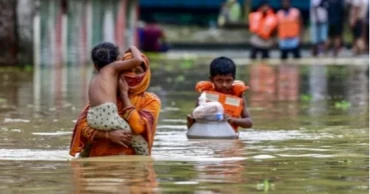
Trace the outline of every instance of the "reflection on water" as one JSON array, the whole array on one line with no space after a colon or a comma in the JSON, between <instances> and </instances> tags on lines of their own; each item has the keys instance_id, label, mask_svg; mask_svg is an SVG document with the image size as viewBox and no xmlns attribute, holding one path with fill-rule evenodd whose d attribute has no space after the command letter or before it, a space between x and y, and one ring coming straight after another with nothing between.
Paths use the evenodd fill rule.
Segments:
<instances>
[{"instance_id":1,"label":"reflection on water","mask_svg":"<svg viewBox=\"0 0 370 194\"><path fill-rule=\"evenodd\" d=\"M288 101L295 102L298 100L299 88L299 77L298 66L289 64L285 64L278 67L277 84L278 96L278 100L281 101Z\"/></svg>"},{"instance_id":2,"label":"reflection on water","mask_svg":"<svg viewBox=\"0 0 370 194\"><path fill-rule=\"evenodd\" d=\"M309 67L309 94L311 97L311 99L308 107L308 111L311 117L316 119L313 119L313 123L317 126L321 126L324 124L322 120L318 119L319 118L326 115L328 110L327 104L328 105L327 99L328 97L328 91L327 86L328 88L327 79L327 70L326 72L327 66L316 65L314 66Z\"/></svg>"},{"instance_id":3,"label":"reflection on water","mask_svg":"<svg viewBox=\"0 0 370 194\"><path fill-rule=\"evenodd\" d=\"M232 141L208 140L187 140L185 115L191 111L194 106L197 95L194 90L195 81L207 79L208 62L169 60L164 61L152 59L153 77L150 90L158 94L162 101L162 108L154 145L152 157L118 157L100 158L69 161L68 149L72 128L79 112L87 102L87 87L93 71L92 66L54 68L46 67L35 68L33 72L4 70L0 71L0 91L0 109L0 170L4 173L0 175L2 193L137 193L255 193L265 191L276 193L368 193L368 96L368 65L346 66L303 65L285 64L271 66L263 63L238 66L237 78L245 81L250 87L246 95L248 106L254 122L253 129L241 130L239 140Z\"/></svg>"},{"instance_id":4,"label":"reflection on water","mask_svg":"<svg viewBox=\"0 0 370 194\"><path fill-rule=\"evenodd\" d=\"M257 106L269 108L273 107L273 102L277 101L277 89L276 85L277 83L276 71L275 67L270 66L264 63L257 64L253 64L250 68L250 73L248 85L250 86L250 92L249 96L250 102L250 106Z\"/></svg>"},{"instance_id":5,"label":"reflection on water","mask_svg":"<svg viewBox=\"0 0 370 194\"><path fill-rule=\"evenodd\" d=\"M76 191L75 193L99 193L108 191L111 193L153 193L157 190L158 184L156 178L157 176L153 167L153 161L128 161L124 162L120 161L110 162L82 162L74 161L70 163L73 170L73 180Z\"/></svg>"},{"instance_id":6,"label":"reflection on water","mask_svg":"<svg viewBox=\"0 0 370 194\"><path fill-rule=\"evenodd\" d=\"M349 115L355 119L354 123L355 122L361 123L364 126L366 126L367 120L366 116L367 112L368 102L368 93L369 89L368 84L368 78L366 74L367 72L368 66L364 65L360 66L350 66L348 67L348 71L349 75L347 81L347 96L348 100L351 105L349 109Z\"/></svg>"}]
</instances>

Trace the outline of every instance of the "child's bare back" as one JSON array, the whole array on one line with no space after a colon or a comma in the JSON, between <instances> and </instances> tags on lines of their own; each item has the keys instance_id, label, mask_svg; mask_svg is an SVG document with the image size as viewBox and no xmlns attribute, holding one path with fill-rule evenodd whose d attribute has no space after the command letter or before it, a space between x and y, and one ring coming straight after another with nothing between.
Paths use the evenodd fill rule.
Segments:
<instances>
[{"instance_id":1,"label":"child's bare back","mask_svg":"<svg viewBox=\"0 0 370 194\"><path fill-rule=\"evenodd\" d=\"M116 103L117 91L118 79L120 72L131 69L139 65L143 62L140 51L135 47L131 45L130 49L133 55L133 58L128 60L122 61L117 61L119 54L118 48L114 45L110 43L102 43L93 48L92 55L95 67L98 72L92 79L89 86L89 96L90 106L93 107L109 102Z\"/></svg>"},{"instance_id":2,"label":"child's bare back","mask_svg":"<svg viewBox=\"0 0 370 194\"><path fill-rule=\"evenodd\" d=\"M119 53L118 47L111 43L101 43L94 47L92 51L92 57L97 73L92 79L89 86L89 95L90 107L87 116L87 121L90 127L99 130L107 131L120 129L130 131L130 127L126 121L119 116L118 109L116 102L119 75L124 71L132 69L140 65L143 61L140 51L136 47L132 46L129 49L133 56L132 60L118 61ZM147 155L149 154L147 141L140 135L132 135L132 145L137 155ZM89 150L91 145L89 144L86 150Z\"/></svg>"}]
</instances>

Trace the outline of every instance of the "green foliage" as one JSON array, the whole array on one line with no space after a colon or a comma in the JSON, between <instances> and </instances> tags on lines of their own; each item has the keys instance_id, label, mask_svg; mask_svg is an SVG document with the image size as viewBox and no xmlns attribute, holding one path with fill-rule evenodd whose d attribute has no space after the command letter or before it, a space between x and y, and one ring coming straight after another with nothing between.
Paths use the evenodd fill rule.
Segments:
<instances>
[{"instance_id":1,"label":"green foliage","mask_svg":"<svg viewBox=\"0 0 370 194\"><path fill-rule=\"evenodd\" d=\"M0 103L5 103L7 100L4 98L0 98Z\"/></svg>"},{"instance_id":2,"label":"green foliage","mask_svg":"<svg viewBox=\"0 0 370 194\"><path fill-rule=\"evenodd\" d=\"M308 94L301 94L300 96L300 100L303 102L309 102L312 98L312 96Z\"/></svg>"},{"instance_id":3,"label":"green foliage","mask_svg":"<svg viewBox=\"0 0 370 194\"><path fill-rule=\"evenodd\" d=\"M335 104L335 108L338 109L346 110L350 108L351 107L351 103L347 101L343 100L339 102L336 102Z\"/></svg>"}]
</instances>

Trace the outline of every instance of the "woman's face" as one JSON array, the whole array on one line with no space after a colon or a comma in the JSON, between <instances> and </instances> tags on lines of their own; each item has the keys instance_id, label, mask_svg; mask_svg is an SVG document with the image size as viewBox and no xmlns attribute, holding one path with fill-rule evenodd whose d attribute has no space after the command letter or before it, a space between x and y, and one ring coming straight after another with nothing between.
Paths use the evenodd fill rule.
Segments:
<instances>
[{"instance_id":1,"label":"woman's face","mask_svg":"<svg viewBox=\"0 0 370 194\"><path fill-rule=\"evenodd\" d=\"M143 74L145 71L145 67L143 64L135 68L128 70L124 71L123 74L129 74L133 75L131 74L139 75Z\"/></svg>"},{"instance_id":2,"label":"woman's face","mask_svg":"<svg viewBox=\"0 0 370 194\"><path fill-rule=\"evenodd\" d=\"M135 68L128 70L124 71L122 74L122 75L121 79L125 79L129 87L133 87L141 83L144 78L145 74L145 64L143 64Z\"/></svg>"}]
</instances>

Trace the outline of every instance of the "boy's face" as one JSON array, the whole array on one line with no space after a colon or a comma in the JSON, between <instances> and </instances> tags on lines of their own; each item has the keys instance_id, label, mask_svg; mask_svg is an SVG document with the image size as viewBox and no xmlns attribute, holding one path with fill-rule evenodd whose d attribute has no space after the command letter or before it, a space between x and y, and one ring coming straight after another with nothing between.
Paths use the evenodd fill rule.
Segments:
<instances>
[{"instance_id":1,"label":"boy's face","mask_svg":"<svg viewBox=\"0 0 370 194\"><path fill-rule=\"evenodd\" d=\"M231 73L226 75L217 75L213 77L210 77L210 81L214 84L215 88L216 91L227 94L230 93L231 93L232 87L233 81L234 83L234 79Z\"/></svg>"}]
</instances>

